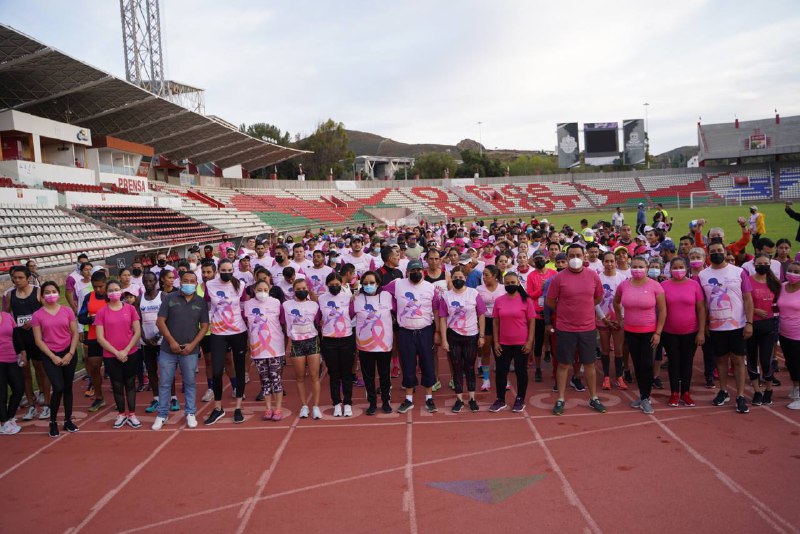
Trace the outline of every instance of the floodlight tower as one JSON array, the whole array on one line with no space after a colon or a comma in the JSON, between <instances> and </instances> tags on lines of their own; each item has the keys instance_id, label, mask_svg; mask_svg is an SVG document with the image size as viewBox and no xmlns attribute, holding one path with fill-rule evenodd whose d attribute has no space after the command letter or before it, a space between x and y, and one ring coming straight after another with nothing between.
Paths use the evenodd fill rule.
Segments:
<instances>
[{"instance_id":1,"label":"floodlight tower","mask_svg":"<svg viewBox=\"0 0 800 534\"><path fill-rule=\"evenodd\" d=\"M160 96L167 96L167 87L165 81L162 48L159 0L120 0L126 77L129 82L147 88L152 92Z\"/></svg>"}]
</instances>

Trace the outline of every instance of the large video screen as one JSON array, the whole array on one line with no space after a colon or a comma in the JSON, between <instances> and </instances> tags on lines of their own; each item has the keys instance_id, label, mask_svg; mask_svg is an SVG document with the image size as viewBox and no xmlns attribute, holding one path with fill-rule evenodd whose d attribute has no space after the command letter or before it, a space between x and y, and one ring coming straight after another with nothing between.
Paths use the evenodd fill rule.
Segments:
<instances>
[{"instance_id":1,"label":"large video screen","mask_svg":"<svg viewBox=\"0 0 800 534\"><path fill-rule=\"evenodd\" d=\"M618 122L607 122L605 123L584 123L584 140L585 162L588 165L602 165L611 164L619 159Z\"/></svg>"}]
</instances>

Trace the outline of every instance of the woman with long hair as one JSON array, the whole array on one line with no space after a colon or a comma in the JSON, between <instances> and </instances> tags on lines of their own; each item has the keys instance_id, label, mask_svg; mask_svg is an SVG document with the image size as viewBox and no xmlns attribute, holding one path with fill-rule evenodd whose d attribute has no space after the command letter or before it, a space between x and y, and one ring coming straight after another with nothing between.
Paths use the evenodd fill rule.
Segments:
<instances>
[{"instance_id":1,"label":"woman with long hair","mask_svg":"<svg viewBox=\"0 0 800 534\"><path fill-rule=\"evenodd\" d=\"M753 305L753 335L746 340L747 352L747 368L750 381L754 391L752 406L767 405L772 405L773 370L772 361L776 330L773 308L781 292L781 284L771 269L771 259L768 254L760 253L753 259L755 272L751 277ZM762 393L760 382L764 382L764 389Z\"/></svg>"},{"instance_id":2,"label":"woman with long hair","mask_svg":"<svg viewBox=\"0 0 800 534\"><path fill-rule=\"evenodd\" d=\"M793 383L789 396L791 400L787 407L793 410L800 410L800 262L794 261L786 268L786 281L783 285L777 303L781 318L779 325L779 336L780 344L791 379Z\"/></svg>"},{"instance_id":3,"label":"woman with long hair","mask_svg":"<svg viewBox=\"0 0 800 534\"><path fill-rule=\"evenodd\" d=\"M499 271L495 265L486 265L482 274L483 283L477 289L485 305L486 309L484 316L485 326L484 331L485 341L483 345L478 347L479 363L479 369L482 374L482 380L481 391L489 391L491 386L490 379L491 358L493 353L493 318L494 304L499 297L505 294L504 286L500 282Z\"/></svg>"},{"instance_id":4,"label":"woman with long hair","mask_svg":"<svg viewBox=\"0 0 800 534\"><path fill-rule=\"evenodd\" d=\"M16 424L15 415L24 393L24 378L21 368L28 364L24 347L15 331L15 322L12 316L3 310L0 314L0 434L12 435L20 432L21 428Z\"/></svg>"},{"instance_id":5,"label":"woman with long hair","mask_svg":"<svg viewBox=\"0 0 800 534\"><path fill-rule=\"evenodd\" d=\"M321 317L318 303L309 298L309 292L306 280L302 278L294 281L292 287L294 295L293 299L285 301L282 305L287 334L290 341L290 354L295 372L296 384L301 404L301 408L298 417L303 418L308 418L310 413L307 403L308 398L305 385L306 365L308 368L312 384L312 401L313 410L311 414L313 419L321 419L322 415L319 407L321 351L317 326Z\"/></svg>"},{"instance_id":6,"label":"woman with long hair","mask_svg":"<svg viewBox=\"0 0 800 534\"><path fill-rule=\"evenodd\" d=\"M342 277L337 272L331 272L325 280L326 292L317 297L321 318L321 354L330 375L330 390L334 417L352 417L352 395L353 381L351 377L354 365L356 345L351 320L353 315L350 309L351 293L343 291Z\"/></svg>"}]
</instances>

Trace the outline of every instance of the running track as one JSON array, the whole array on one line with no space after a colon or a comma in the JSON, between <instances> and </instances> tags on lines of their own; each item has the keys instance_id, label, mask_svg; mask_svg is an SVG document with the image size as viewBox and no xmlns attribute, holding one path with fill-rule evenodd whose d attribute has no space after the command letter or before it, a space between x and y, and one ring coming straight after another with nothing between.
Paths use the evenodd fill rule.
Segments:
<instances>
[{"instance_id":1,"label":"running track","mask_svg":"<svg viewBox=\"0 0 800 534\"><path fill-rule=\"evenodd\" d=\"M627 408L636 390L600 392L609 414L596 414L587 409L588 393L568 392L566 415L557 418L549 413L556 395L550 392L549 364L545 364L545 382L529 384L527 412L488 414L494 393L478 393L481 413L449 413L453 398L446 384L446 362L441 360L443 388L436 396L439 413L425 414L419 390L412 412L367 417L364 388L354 388L354 418L332 418L332 406L324 406L323 421L297 419L298 401L291 369L284 372L289 416L278 424L261 422L262 403L244 401L246 423L234 426L230 408L225 421L211 427L185 428L183 417L173 415L160 433L148 429L154 417L143 414L150 392L137 395L143 429L112 430L115 413L108 406L96 414L86 414L81 382L75 382L78 434L48 438L46 422L20 423L24 430L16 436L0 436L0 498L4 508L0 532L20 532L35 527L42 532L332 532L448 532L463 531L652 532L710 531L800 532L800 510L794 501L800 472L800 413L786 410L788 373L778 373L785 384L776 390L774 407L752 407L749 415L738 415L730 403L722 408L710 406L715 390L694 387L695 408L665 406L668 392L654 389L654 417ZM213 403L199 405L199 421L207 415ZM258 387L254 378L245 389L252 400ZM394 379L395 409L399 401L399 379ZM225 389L224 404L233 407L229 389ZM205 390L202 370L198 377L200 396ZM323 382L323 406L328 398L327 382ZM696 366L695 379L703 374Z\"/></svg>"}]
</instances>

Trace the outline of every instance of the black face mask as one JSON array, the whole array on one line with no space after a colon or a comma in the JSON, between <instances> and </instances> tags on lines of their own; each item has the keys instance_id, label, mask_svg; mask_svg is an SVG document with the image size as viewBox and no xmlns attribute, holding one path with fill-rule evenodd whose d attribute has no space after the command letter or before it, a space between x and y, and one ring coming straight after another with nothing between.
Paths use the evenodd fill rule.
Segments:
<instances>
[{"instance_id":1,"label":"black face mask","mask_svg":"<svg viewBox=\"0 0 800 534\"><path fill-rule=\"evenodd\" d=\"M462 279L455 279L453 280L452 281L453 287L456 289L460 289L464 287L466 283L466 281Z\"/></svg>"},{"instance_id":2,"label":"black face mask","mask_svg":"<svg viewBox=\"0 0 800 534\"><path fill-rule=\"evenodd\" d=\"M417 271L415 271L409 274L409 280L413 283L418 283L422 280L423 276L421 272Z\"/></svg>"},{"instance_id":3,"label":"black face mask","mask_svg":"<svg viewBox=\"0 0 800 534\"><path fill-rule=\"evenodd\" d=\"M723 263L725 260L725 254L723 253L711 253L709 257L710 257L710 261L715 265L719 265Z\"/></svg>"},{"instance_id":4,"label":"black face mask","mask_svg":"<svg viewBox=\"0 0 800 534\"><path fill-rule=\"evenodd\" d=\"M564 268L562 267L557 267L557 272L560 272L564 270Z\"/></svg>"},{"instance_id":5,"label":"black face mask","mask_svg":"<svg viewBox=\"0 0 800 534\"><path fill-rule=\"evenodd\" d=\"M768 265L756 265L755 268L756 273L762 275L766 275L769 271L770 273L770 266Z\"/></svg>"},{"instance_id":6,"label":"black face mask","mask_svg":"<svg viewBox=\"0 0 800 534\"><path fill-rule=\"evenodd\" d=\"M231 281L233 277L233 273L220 273L220 280L223 282L229 282Z\"/></svg>"},{"instance_id":7,"label":"black face mask","mask_svg":"<svg viewBox=\"0 0 800 534\"><path fill-rule=\"evenodd\" d=\"M538 269L542 269L546 265L546 261L542 258L537 258L539 259L534 260L534 266Z\"/></svg>"},{"instance_id":8,"label":"black face mask","mask_svg":"<svg viewBox=\"0 0 800 534\"><path fill-rule=\"evenodd\" d=\"M510 284L505 286L505 291L510 295L511 295L515 294L518 290L518 286L513 284Z\"/></svg>"},{"instance_id":9,"label":"black face mask","mask_svg":"<svg viewBox=\"0 0 800 534\"><path fill-rule=\"evenodd\" d=\"M299 290L295 291L295 296L297 300L305 300L308 296L308 291L306 290Z\"/></svg>"},{"instance_id":10,"label":"black face mask","mask_svg":"<svg viewBox=\"0 0 800 534\"><path fill-rule=\"evenodd\" d=\"M275 261L280 264L281 263L284 261L284 257L281 255L276 255L275 257Z\"/></svg>"},{"instance_id":11,"label":"black face mask","mask_svg":"<svg viewBox=\"0 0 800 534\"><path fill-rule=\"evenodd\" d=\"M134 268L133 270L132 268L132 274L134 277L138 277L142 275L142 269L138 268Z\"/></svg>"},{"instance_id":12,"label":"black face mask","mask_svg":"<svg viewBox=\"0 0 800 534\"><path fill-rule=\"evenodd\" d=\"M342 290L342 286L340 285L331 285L333 286L328 286L328 290L330 294L335 296L339 294Z\"/></svg>"},{"instance_id":13,"label":"black face mask","mask_svg":"<svg viewBox=\"0 0 800 534\"><path fill-rule=\"evenodd\" d=\"M158 259L157 262L158 266L162 267L166 266L167 263L165 259Z\"/></svg>"}]
</instances>

